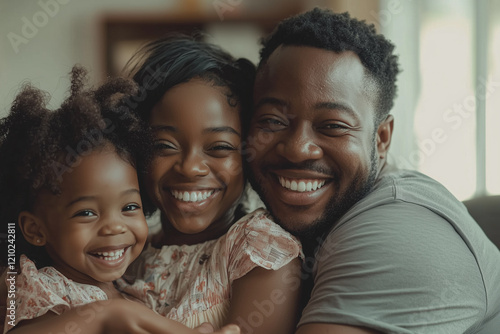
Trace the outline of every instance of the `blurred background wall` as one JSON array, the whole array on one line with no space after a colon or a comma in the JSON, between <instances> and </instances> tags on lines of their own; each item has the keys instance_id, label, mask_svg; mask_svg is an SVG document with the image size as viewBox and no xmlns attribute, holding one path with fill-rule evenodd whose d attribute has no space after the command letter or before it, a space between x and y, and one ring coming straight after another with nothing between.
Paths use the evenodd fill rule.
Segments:
<instances>
[{"instance_id":1,"label":"blurred background wall","mask_svg":"<svg viewBox=\"0 0 500 334\"><path fill-rule=\"evenodd\" d=\"M137 1L115 0L0 0L0 117L6 116L13 99L23 82L29 81L52 94L51 107L57 107L64 98L68 85L67 74L76 62L91 69L90 79L96 84L107 76L120 74L123 66L136 49L149 39L157 38L169 31L184 31L201 30L207 33L207 39L222 46L236 56L258 61L258 39L270 32L277 22L286 17L318 6L328 8L338 12L349 11L351 15L374 24L377 29L395 43L403 71L399 78L399 93L393 113L396 119L391 154L392 162L404 168L417 169L437 179L444 184L461 200L484 194L500 194L500 58L500 0L229 0L147 0Z\"/></svg>"}]
</instances>

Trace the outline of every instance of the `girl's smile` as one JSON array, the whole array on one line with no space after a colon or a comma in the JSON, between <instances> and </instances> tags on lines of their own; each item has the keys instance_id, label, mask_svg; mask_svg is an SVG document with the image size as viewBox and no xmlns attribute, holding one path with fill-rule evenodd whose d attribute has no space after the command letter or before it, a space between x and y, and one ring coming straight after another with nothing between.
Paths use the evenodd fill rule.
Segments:
<instances>
[{"instance_id":1,"label":"girl's smile","mask_svg":"<svg viewBox=\"0 0 500 334\"><path fill-rule=\"evenodd\" d=\"M70 172L63 175L60 195L55 195L48 191L42 191L37 198L34 213L43 235L45 246L53 261L52 265L67 277L77 282L102 286L102 283L110 282L122 276L128 266L141 252L147 236L147 225L142 210L137 175L135 168L116 154L113 147L108 146L92 151L89 155L83 156L80 164Z\"/></svg>"}]
</instances>

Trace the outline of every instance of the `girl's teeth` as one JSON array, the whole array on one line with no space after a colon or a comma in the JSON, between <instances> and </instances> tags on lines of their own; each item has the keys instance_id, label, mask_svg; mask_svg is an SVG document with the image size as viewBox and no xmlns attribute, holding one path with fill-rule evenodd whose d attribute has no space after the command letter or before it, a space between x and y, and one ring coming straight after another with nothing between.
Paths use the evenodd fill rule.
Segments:
<instances>
[{"instance_id":1,"label":"girl's teeth","mask_svg":"<svg viewBox=\"0 0 500 334\"><path fill-rule=\"evenodd\" d=\"M125 249L120 249L122 250L118 250L109 252L96 252L95 254L101 258L107 261L111 261L119 259L124 253Z\"/></svg>"},{"instance_id":2,"label":"girl's teeth","mask_svg":"<svg viewBox=\"0 0 500 334\"><path fill-rule=\"evenodd\" d=\"M177 199L181 201L188 202L198 202L202 201L206 199L212 195L214 191L208 191L200 192L202 191L194 192L182 191L172 190L171 192L173 196Z\"/></svg>"},{"instance_id":3,"label":"girl's teeth","mask_svg":"<svg viewBox=\"0 0 500 334\"><path fill-rule=\"evenodd\" d=\"M299 181L286 179L282 177L279 177L279 181L282 187L283 187L290 190L299 192L314 191L320 188L324 185L326 181L324 180L301 180Z\"/></svg>"}]
</instances>

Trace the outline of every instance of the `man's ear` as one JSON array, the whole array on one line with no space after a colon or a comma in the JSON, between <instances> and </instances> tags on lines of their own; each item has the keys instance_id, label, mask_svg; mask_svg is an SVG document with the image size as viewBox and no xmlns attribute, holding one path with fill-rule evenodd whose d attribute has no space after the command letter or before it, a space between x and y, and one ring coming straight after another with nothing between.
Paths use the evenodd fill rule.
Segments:
<instances>
[{"instance_id":1,"label":"man's ear","mask_svg":"<svg viewBox=\"0 0 500 334\"><path fill-rule=\"evenodd\" d=\"M377 130L377 148L379 159L383 159L387 158L387 153L390 146L392 136L394 121L394 117L389 114L384 121L381 122Z\"/></svg>"},{"instance_id":2,"label":"man's ear","mask_svg":"<svg viewBox=\"0 0 500 334\"><path fill-rule=\"evenodd\" d=\"M24 211L19 214L18 221L19 226L24 237L30 244L37 246L44 246L46 242L46 234L44 226L42 220L38 217L31 213L26 211Z\"/></svg>"}]
</instances>

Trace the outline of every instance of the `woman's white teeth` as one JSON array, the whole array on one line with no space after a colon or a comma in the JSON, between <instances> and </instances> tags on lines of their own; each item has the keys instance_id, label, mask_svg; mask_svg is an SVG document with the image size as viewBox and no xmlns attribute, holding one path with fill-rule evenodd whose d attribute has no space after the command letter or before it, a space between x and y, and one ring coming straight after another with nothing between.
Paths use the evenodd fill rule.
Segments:
<instances>
[{"instance_id":1,"label":"woman's white teeth","mask_svg":"<svg viewBox=\"0 0 500 334\"><path fill-rule=\"evenodd\" d=\"M177 199L181 201L190 202L198 202L202 201L206 199L212 195L214 191L206 191L200 192L202 191L194 192L182 191L172 190L171 192L173 196Z\"/></svg>"},{"instance_id":2,"label":"woman's white teeth","mask_svg":"<svg viewBox=\"0 0 500 334\"><path fill-rule=\"evenodd\" d=\"M290 190L299 192L314 191L321 188L324 184L325 184L326 180L296 180L286 179L283 177L279 177L279 181L281 185L285 188Z\"/></svg>"},{"instance_id":3,"label":"woman's white teeth","mask_svg":"<svg viewBox=\"0 0 500 334\"><path fill-rule=\"evenodd\" d=\"M125 249L120 249L122 250L118 250L107 252L95 252L94 254L107 261L111 261L119 259L124 253Z\"/></svg>"}]
</instances>

